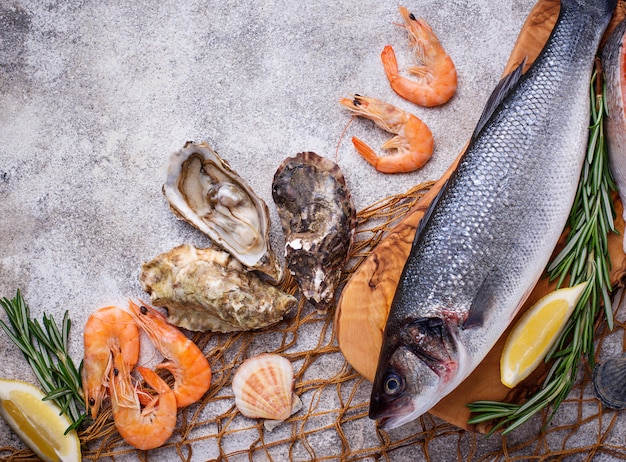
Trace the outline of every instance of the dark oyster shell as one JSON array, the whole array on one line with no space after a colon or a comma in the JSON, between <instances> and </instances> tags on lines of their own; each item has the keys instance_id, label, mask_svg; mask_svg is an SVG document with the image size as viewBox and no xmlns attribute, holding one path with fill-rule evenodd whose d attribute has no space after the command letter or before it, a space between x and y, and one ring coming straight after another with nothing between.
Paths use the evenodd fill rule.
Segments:
<instances>
[{"instance_id":1,"label":"dark oyster shell","mask_svg":"<svg viewBox=\"0 0 626 462\"><path fill-rule=\"evenodd\" d=\"M606 407L613 409L626 409L626 357L621 357L617 358L612 358L594 367L593 382L596 395Z\"/></svg>"},{"instance_id":2,"label":"dark oyster shell","mask_svg":"<svg viewBox=\"0 0 626 462\"><path fill-rule=\"evenodd\" d=\"M348 258L348 253L353 241L356 224L356 211L349 191L342 173L335 163L312 152L305 152L285 160L277 170L273 180L272 193L280 218L286 241L285 246L285 258L288 269L296 280L304 296L320 310L326 310L332 302L341 275L341 271Z\"/></svg>"}]
</instances>

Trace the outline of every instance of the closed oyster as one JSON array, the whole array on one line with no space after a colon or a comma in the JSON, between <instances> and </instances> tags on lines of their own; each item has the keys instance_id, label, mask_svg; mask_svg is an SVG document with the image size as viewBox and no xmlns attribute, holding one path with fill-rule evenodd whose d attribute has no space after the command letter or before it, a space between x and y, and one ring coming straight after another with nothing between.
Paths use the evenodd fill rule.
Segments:
<instances>
[{"instance_id":1,"label":"closed oyster","mask_svg":"<svg viewBox=\"0 0 626 462\"><path fill-rule=\"evenodd\" d=\"M273 179L272 194L277 207L286 241L285 248L285 259L289 270L294 276L304 296L321 311L326 310L332 302L341 275L341 271L348 258L348 253L353 241L356 224L356 211L344 178L339 168L335 163L312 152L303 152L292 158L287 158L278 169Z\"/></svg>"},{"instance_id":2,"label":"closed oyster","mask_svg":"<svg viewBox=\"0 0 626 462\"><path fill-rule=\"evenodd\" d=\"M289 360L277 354L264 353L257 356L250 358L243 362L233 377L232 386L236 406L245 417L267 419L264 424L267 429L271 431L276 425L285 420L291 415L301 409L302 404L297 395L293 392L294 380L293 367Z\"/></svg>"},{"instance_id":3,"label":"closed oyster","mask_svg":"<svg viewBox=\"0 0 626 462\"><path fill-rule=\"evenodd\" d=\"M199 249L187 243L155 257L152 261L143 264L140 280L143 289L149 294L154 305L167 308L169 322L180 327L196 331L205 331L230 332L257 329L277 323L297 303L295 298L262 280L254 273L245 270L241 264L226 252L211 248Z\"/></svg>"},{"instance_id":4,"label":"closed oyster","mask_svg":"<svg viewBox=\"0 0 626 462\"><path fill-rule=\"evenodd\" d=\"M248 268L262 271L278 281L281 274L281 268L275 255L270 246L269 234L270 222L268 207L239 175L205 143L199 144L187 142L183 148L171 156L166 182L163 187L163 192L175 215L193 225L230 253Z\"/></svg>"},{"instance_id":5,"label":"closed oyster","mask_svg":"<svg viewBox=\"0 0 626 462\"><path fill-rule=\"evenodd\" d=\"M626 357L612 358L602 363L595 366L593 376L594 389L597 396L606 407L613 409L626 409Z\"/></svg>"}]
</instances>

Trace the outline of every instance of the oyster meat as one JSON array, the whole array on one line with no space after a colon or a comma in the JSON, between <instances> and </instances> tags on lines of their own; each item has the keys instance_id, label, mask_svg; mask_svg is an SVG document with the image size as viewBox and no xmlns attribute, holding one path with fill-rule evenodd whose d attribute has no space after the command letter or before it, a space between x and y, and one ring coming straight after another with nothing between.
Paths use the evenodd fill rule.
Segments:
<instances>
[{"instance_id":1,"label":"oyster meat","mask_svg":"<svg viewBox=\"0 0 626 462\"><path fill-rule=\"evenodd\" d=\"M348 253L353 241L356 224L356 211L349 191L342 173L335 163L312 152L305 152L285 160L278 169L273 179L272 194L277 208L285 238L285 258L288 269L296 280L304 296L320 311L326 310L333 301L335 291L340 279L342 269L348 258Z\"/></svg>"},{"instance_id":2,"label":"oyster meat","mask_svg":"<svg viewBox=\"0 0 626 462\"><path fill-rule=\"evenodd\" d=\"M177 217L186 221L205 233L213 241L226 250L248 268L261 271L278 281L281 275L281 267L270 245L269 235L270 223L268 207L239 175L205 143L197 144L187 142L183 148L171 156L166 181L163 187L163 192L172 210Z\"/></svg>"},{"instance_id":3,"label":"oyster meat","mask_svg":"<svg viewBox=\"0 0 626 462\"><path fill-rule=\"evenodd\" d=\"M152 304L168 309L168 322L193 331L207 331L228 332L259 329L279 322L287 312L295 306L296 299L261 279L253 272L248 271L227 252L211 248L200 249L188 244L183 244L143 264L140 280L143 289L150 294Z\"/></svg>"}]
</instances>

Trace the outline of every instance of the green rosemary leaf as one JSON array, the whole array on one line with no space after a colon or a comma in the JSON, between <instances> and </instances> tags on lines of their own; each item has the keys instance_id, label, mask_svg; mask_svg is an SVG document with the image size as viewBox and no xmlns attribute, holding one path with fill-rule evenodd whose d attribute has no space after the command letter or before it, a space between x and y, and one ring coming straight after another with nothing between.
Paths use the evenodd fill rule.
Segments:
<instances>
[{"instance_id":1,"label":"green rosemary leaf","mask_svg":"<svg viewBox=\"0 0 626 462\"><path fill-rule=\"evenodd\" d=\"M21 349L24 354L28 354L31 348L32 348L30 344L24 345L22 341L18 338L4 321L0 320L0 326L10 339L15 344Z\"/></svg>"},{"instance_id":2,"label":"green rosemary leaf","mask_svg":"<svg viewBox=\"0 0 626 462\"><path fill-rule=\"evenodd\" d=\"M67 349L69 342L69 334L71 327L71 320L69 316L69 312L67 311L66 310L62 323L62 346L66 349Z\"/></svg>"},{"instance_id":3,"label":"green rosemary leaf","mask_svg":"<svg viewBox=\"0 0 626 462\"><path fill-rule=\"evenodd\" d=\"M54 348L49 338L47 338L42 328L39 323L35 320L29 320L28 323L29 327L29 331L35 336L40 345L41 345L48 350L54 351Z\"/></svg>"},{"instance_id":4,"label":"green rosemary leaf","mask_svg":"<svg viewBox=\"0 0 626 462\"><path fill-rule=\"evenodd\" d=\"M607 322L607 326L611 331L613 328L613 317L612 304L610 299L610 295L608 290L602 290L603 299L604 315Z\"/></svg>"},{"instance_id":5,"label":"green rosemary leaf","mask_svg":"<svg viewBox=\"0 0 626 462\"><path fill-rule=\"evenodd\" d=\"M564 260L569 256L571 258L571 251L576 245L582 233L582 230L579 230L568 242L564 248L550 264L547 269L548 273L553 273L557 266Z\"/></svg>"},{"instance_id":6,"label":"green rosemary leaf","mask_svg":"<svg viewBox=\"0 0 626 462\"><path fill-rule=\"evenodd\" d=\"M587 150L587 159L586 157L587 164L591 164L595 151L598 137L600 136L600 131L595 129L598 125L592 125L591 127L592 133Z\"/></svg>"}]
</instances>

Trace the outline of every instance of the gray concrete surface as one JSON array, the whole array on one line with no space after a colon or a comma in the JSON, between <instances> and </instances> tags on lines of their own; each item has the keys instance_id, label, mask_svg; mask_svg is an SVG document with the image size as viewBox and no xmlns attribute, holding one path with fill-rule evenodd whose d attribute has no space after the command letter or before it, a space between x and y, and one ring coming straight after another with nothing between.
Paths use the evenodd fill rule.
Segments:
<instances>
[{"instance_id":1,"label":"gray concrete surface","mask_svg":"<svg viewBox=\"0 0 626 462\"><path fill-rule=\"evenodd\" d=\"M274 248L281 249L283 236L271 196L271 180L282 159L308 149L337 160L344 173L358 209L423 181L438 178L467 141L487 98L499 77L524 19L534 4L533 0L471 1L413 0L408 9L428 20L456 64L459 76L459 92L447 106L430 109L418 108L394 95L388 84L378 56L385 44L395 45L402 66L409 57L396 3L371 0L306 2L281 0L275 2L217 1L100 1L0 0L0 296L12 296L19 286L37 318L45 311L57 315L69 308L77 332L95 308L144 295L138 283L139 264L182 242L206 243L190 226L175 220L160 192L168 156L188 140L209 142L271 207ZM398 175L381 175L357 156L349 140L355 134L378 148L389 136L364 120L353 121L342 140L341 135L350 117L337 100L351 93L375 96L416 114L430 126L436 142L434 157L420 172ZM18 349L0 334L0 376L33 380ZM354 427L354 450L373 427L373 422L365 419ZM476 456L499 449L500 439L480 440ZM0 421L0 446L21 444ZM436 460L452 460L457 450L443 447L433 452ZM420 459L417 449L405 448L396 453L397 460ZM532 423L515 433L515 440L523 441L538 431ZM82 344L81 335L72 336L72 354L80 360ZM197 447L193 460L215 457L210 448ZM227 442L232 449L244 449L248 443L244 439ZM319 440L319 450L333 442ZM369 391L365 389L358 399L367 400ZM576 418L563 411L561 418Z\"/></svg>"}]
</instances>

